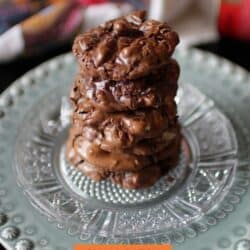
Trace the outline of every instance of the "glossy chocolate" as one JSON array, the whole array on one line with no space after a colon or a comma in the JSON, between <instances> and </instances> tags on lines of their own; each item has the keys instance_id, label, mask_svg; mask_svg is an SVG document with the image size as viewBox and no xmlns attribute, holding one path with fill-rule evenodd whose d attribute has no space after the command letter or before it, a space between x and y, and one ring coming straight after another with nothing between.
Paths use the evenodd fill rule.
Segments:
<instances>
[{"instance_id":1,"label":"glossy chocolate","mask_svg":"<svg viewBox=\"0 0 250 250\"><path fill-rule=\"evenodd\" d=\"M156 71L161 67L167 64L179 40L177 33L171 30L168 24L153 20L145 20L146 13L142 11L138 11L128 15L105 23L81 35L76 38L73 47L73 53L78 59L81 68L81 72L86 76L90 76L100 80L112 80L135 79L146 76L152 72Z\"/></svg>"},{"instance_id":2,"label":"glossy chocolate","mask_svg":"<svg viewBox=\"0 0 250 250\"><path fill-rule=\"evenodd\" d=\"M82 111L89 112L94 109L101 110L105 112L126 111L144 108L158 108L163 105L172 100L176 94L177 86L177 82L179 74L179 66L175 60L170 60L170 62L156 74L150 75L145 78L130 80L116 81L110 80L94 81L93 78L86 78L81 74L78 75L74 83L71 93L71 99L75 108L79 107Z\"/></svg>"}]
</instances>

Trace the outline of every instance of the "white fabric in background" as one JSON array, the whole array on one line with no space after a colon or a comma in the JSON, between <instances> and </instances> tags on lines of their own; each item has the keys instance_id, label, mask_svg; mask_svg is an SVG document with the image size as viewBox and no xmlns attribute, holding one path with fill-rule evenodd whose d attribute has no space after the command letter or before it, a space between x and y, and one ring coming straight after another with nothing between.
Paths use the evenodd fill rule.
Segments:
<instances>
[{"instance_id":1,"label":"white fabric in background","mask_svg":"<svg viewBox=\"0 0 250 250\"><path fill-rule=\"evenodd\" d=\"M113 19L123 15L132 11L132 6L128 4L123 4L119 5L110 3L105 3L103 4L93 5L86 8L87 9L83 11L83 29L86 30L97 26L102 23L111 19Z\"/></svg>"},{"instance_id":2,"label":"white fabric in background","mask_svg":"<svg viewBox=\"0 0 250 250\"><path fill-rule=\"evenodd\" d=\"M24 49L24 43L22 31L20 26L14 26L3 34L3 35L0 36L0 63L8 61L14 58L21 53Z\"/></svg>"},{"instance_id":3,"label":"white fabric in background","mask_svg":"<svg viewBox=\"0 0 250 250\"><path fill-rule=\"evenodd\" d=\"M155 19L169 22L172 27L179 33L181 40L181 45L191 45L197 43L206 42L218 39L217 22L218 12L220 0L151 0L150 5L149 13L149 17Z\"/></svg>"}]
</instances>

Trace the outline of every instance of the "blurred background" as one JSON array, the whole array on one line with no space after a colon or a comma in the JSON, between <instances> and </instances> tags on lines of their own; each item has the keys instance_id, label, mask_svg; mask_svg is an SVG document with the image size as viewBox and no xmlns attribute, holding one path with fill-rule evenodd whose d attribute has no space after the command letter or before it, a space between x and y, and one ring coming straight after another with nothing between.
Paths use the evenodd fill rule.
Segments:
<instances>
[{"instance_id":1,"label":"blurred background","mask_svg":"<svg viewBox=\"0 0 250 250\"><path fill-rule=\"evenodd\" d=\"M150 18L166 21L180 34L181 42L179 46L189 46L212 52L228 59L240 65L249 71L250 67L250 0L129 0L125 1L119 0L114 1L106 0L0 0L0 93L6 89L13 81L29 70L43 62L53 57L70 51L74 37L79 33L91 28L105 21L127 13L135 9L146 9Z\"/></svg>"},{"instance_id":2,"label":"blurred background","mask_svg":"<svg viewBox=\"0 0 250 250\"><path fill-rule=\"evenodd\" d=\"M116 17L136 9L147 9L149 17L169 22L173 28L179 32L181 38L181 42L179 46L192 46L218 54L250 70L250 0L129 0L125 1L119 0L10 0L0 0L0 93L8 87L10 83L27 71L46 60L63 53L70 51L73 39L78 33L93 27L102 22Z\"/></svg>"}]
</instances>

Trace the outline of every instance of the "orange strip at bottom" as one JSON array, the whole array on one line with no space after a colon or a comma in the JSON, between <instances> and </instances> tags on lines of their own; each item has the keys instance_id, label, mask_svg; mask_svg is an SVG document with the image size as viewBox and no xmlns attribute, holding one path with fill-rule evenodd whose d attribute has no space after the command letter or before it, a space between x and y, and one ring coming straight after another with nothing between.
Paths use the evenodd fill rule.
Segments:
<instances>
[{"instance_id":1,"label":"orange strip at bottom","mask_svg":"<svg viewBox=\"0 0 250 250\"><path fill-rule=\"evenodd\" d=\"M172 250L172 246L170 245L89 245L77 244L76 246L75 244L74 250Z\"/></svg>"}]
</instances>

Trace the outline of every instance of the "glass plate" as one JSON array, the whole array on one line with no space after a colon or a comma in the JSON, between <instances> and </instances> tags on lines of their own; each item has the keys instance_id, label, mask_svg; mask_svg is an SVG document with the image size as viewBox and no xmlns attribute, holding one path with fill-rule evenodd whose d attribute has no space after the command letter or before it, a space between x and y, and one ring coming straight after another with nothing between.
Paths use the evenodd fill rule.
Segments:
<instances>
[{"instance_id":1,"label":"glass plate","mask_svg":"<svg viewBox=\"0 0 250 250\"><path fill-rule=\"evenodd\" d=\"M182 148L179 158L179 164L152 187L141 190L126 190L108 181L95 182L82 174L79 170L68 164L65 158L65 147L67 136L67 114L70 114L65 96L61 106L62 91L56 88L32 107L25 117L17 136L15 168L17 172L18 182L35 207L52 219L62 223L66 222L66 226L74 224L79 229L79 234L91 234L115 239L119 242L132 238L143 237L161 232L170 232L175 228L180 228L195 222L215 207L227 194L235 177L235 172L237 165L237 145L235 133L230 123L212 101L192 86L184 83L179 89L177 97L178 109L183 137Z\"/></svg>"},{"instance_id":2,"label":"glass plate","mask_svg":"<svg viewBox=\"0 0 250 250\"><path fill-rule=\"evenodd\" d=\"M181 64L182 71L180 88L177 96L178 108L183 135L182 148L178 165L151 188L142 190L125 190L107 181L96 183L84 176L65 161L64 148L68 126L69 110L66 97L77 69L71 55L62 56L44 64L27 74L11 86L0 98L0 240L8 249L48 249L59 250L72 249L74 242L91 243L172 243L177 250L192 249L206 250L227 248L237 250L248 250L249 245L250 225L249 201L250 191L248 193L250 172L249 162L250 142L250 121L248 110L244 108L250 102L250 84L243 84L249 81L249 75L240 68L210 54L194 50L181 49L176 52L176 56ZM14 171L10 172L11 164Z\"/></svg>"}]
</instances>

